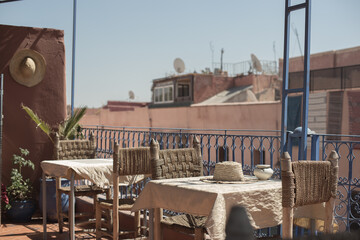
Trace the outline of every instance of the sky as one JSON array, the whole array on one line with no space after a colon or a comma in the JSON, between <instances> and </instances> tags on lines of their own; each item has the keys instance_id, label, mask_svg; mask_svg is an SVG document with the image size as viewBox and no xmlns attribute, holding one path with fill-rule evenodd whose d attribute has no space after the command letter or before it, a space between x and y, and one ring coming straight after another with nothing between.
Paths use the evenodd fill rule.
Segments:
<instances>
[{"instance_id":1,"label":"sky","mask_svg":"<svg viewBox=\"0 0 360 240\"><path fill-rule=\"evenodd\" d=\"M75 70L74 106L102 107L109 100L129 101L129 91L133 91L135 95L134 101L151 101L151 90L152 80L164 77L176 73L173 66L174 59L181 58L185 64L185 73L198 72L212 66L212 62L220 62L221 49L224 49L223 62L234 63L250 60L252 52L261 60L277 60L283 57L285 0L185 0L181 1L161 0L102 0L77 0L76 23ZM311 9L311 35L310 52L315 53L360 46L360 0L312 0ZM0 24L60 29L64 31L65 39L67 104L71 102L73 16L73 0L24 0L0 4ZM300 56L304 50L304 10L291 13L290 57ZM302 2L302 0L293 0L293 5Z\"/></svg>"}]
</instances>

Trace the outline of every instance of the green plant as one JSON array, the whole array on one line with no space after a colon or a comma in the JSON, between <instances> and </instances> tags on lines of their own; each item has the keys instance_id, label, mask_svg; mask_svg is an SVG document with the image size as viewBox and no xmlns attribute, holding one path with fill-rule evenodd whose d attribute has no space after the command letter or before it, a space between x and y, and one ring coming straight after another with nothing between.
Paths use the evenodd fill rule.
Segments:
<instances>
[{"instance_id":1,"label":"green plant","mask_svg":"<svg viewBox=\"0 0 360 240\"><path fill-rule=\"evenodd\" d=\"M14 154L13 157L13 164L18 166L17 167L12 169L11 174L11 182L9 186L7 188L7 194L9 199L9 203L10 205L12 201L17 200L24 200L31 199L32 197L32 192L33 188L31 182L30 184L30 179L23 179L22 172L22 168L25 167L30 167L33 171L35 167L34 164L31 160L24 159L29 155L29 151L27 149L19 148L21 154L19 155Z\"/></svg>"},{"instance_id":2,"label":"green plant","mask_svg":"<svg viewBox=\"0 0 360 240\"><path fill-rule=\"evenodd\" d=\"M76 109L73 115L69 117L59 124L57 129L52 128L51 126L37 116L37 114L33 112L30 108L24 105L20 105L26 112L30 117L45 134L49 137L52 142L53 140L50 134L55 134L56 132L59 136L61 140L67 139L71 140L77 138L82 138L83 136L81 132L81 127L79 123L80 119L85 115L87 108L83 107Z\"/></svg>"}]
</instances>

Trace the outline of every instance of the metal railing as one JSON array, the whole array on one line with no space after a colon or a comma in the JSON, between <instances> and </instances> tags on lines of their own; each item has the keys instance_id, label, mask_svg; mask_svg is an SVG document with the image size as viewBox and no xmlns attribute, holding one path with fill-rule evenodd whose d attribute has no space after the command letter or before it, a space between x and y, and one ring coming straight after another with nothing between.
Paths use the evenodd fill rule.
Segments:
<instances>
[{"instance_id":1,"label":"metal railing","mask_svg":"<svg viewBox=\"0 0 360 240\"><path fill-rule=\"evenodd\" d=\"M242 163L244 174L253 175L253 171L256 164L269 164L274 170L274 178L280 178L280 131L258 130L192 129L170 128L147 128L125 127L87 126L82 129L86 138L90 133L94 134L97 145L97 152L99 157L111 157L114 141L123 147L129 147L148 146L152 138L156 139L159 143L162 149L180 148L191 147L193 136L199 137L204 167L204 175L212 175L216 163L223 161L236 161ZM335 212L335 221L340 231L345 231L356 230L360 228L360 183L359 179L360 169L360 136L340 135L315 134L309 136L309 154L313 160L325 160L331 151L334 150L339 154L339 181ZM293 158L296 159L296 151L292 150ZM296 146L288 146L288 150L296 148Z\"/></svg>"},{"instance_id":2,"label":"metal railing","mask_svg":"<svg viewBox=\"0 0 360 240\"><path fill-rule=\"evenodd\" d=\"M222 68L224 72L225 70L228 74L228 76L245 75L247 75L253 73L261 73L256 71L257 70L253 68L252 60L247 60L249 61L245 61L234 63L223 63ZM263 60L258 61L260 62L262 69L262 73L267 74L277 74L278 72L277 65L277 61ZM221 63L215 62L212 65L213 69L221 69Z\"/></svg>"}]
</instances>

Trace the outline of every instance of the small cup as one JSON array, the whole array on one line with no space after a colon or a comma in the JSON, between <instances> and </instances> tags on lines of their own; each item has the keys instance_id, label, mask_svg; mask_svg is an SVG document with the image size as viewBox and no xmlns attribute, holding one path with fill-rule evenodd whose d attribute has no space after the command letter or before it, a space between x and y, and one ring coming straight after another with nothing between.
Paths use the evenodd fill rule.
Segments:
<instances>
[{"instance_id":1,"label":"small cup","mask_svg":"<svg viewBox=\"0 0 360 240\"><path fill-rule=\"evenodd\" d=\"M272 176L274 172L271 168L270 165L266 165L260 164L258 165L256 165L254 171L254 175L260 180L267 180Z\"/></svg>"}]
</instances>

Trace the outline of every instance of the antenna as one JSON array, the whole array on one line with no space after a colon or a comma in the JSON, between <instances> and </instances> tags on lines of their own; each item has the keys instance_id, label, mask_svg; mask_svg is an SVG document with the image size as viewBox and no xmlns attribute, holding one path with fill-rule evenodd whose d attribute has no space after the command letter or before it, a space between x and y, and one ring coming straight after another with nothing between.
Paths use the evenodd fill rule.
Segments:
<instances>
[{"instance_id":1,"label":"antenna","mask_svg":"<svg viewBox=\"0 0 360 240\"><path fill-rule=\"evenodd\" d=\"M259 60L255 55L256 54L251 54L251 56L252 68L256 70L256 72L260 72L262 73L263 69L262 71L262 67L261 64Z\"/></svg>"},{"instance_id":2,"label":"antenna","mask_svg":"<svg viewBox=\"0 0 360 240\"><path fill-rule=\"evenodd\" d=\"M297 38L298 45L302 59L303 59L303 63L304 62L303 53L301 48L301 44L300 44L298 32L296 27L294 23L293 22L291 26Z\"/></svg>"},{"instance_id":3,"label":"antenna","mask_svg":"<svg viewBox=\"0 0 360 240\"><path fill-rule=\"evenodd\" d=\"M276 50L276 43L277 42L273 41L273 49L274 55L275 69L275 73L277 70L277 65Z\"/></svg>"},{"instance_id":4,"label":"antenna","mask_svg":"<svg viewBox=\"0 0 360 240\"><path fill-rule=\"evenodd\" d=\"M180 58L176 58L174 61L174 66L175 70L177 73L181 73L184 72L185 68L185 66L184 61Z\"/></svg>"},{"instance_id":5,"label":"antenna","mask_svg":"<svg viewBox=\"0 0 360 240\"><path fill-rule=\"evenodd\" d=\"M222 74L223 70L223 58L224 50L222 47L221 52L221 70L220 68Z\"/></svg>"},{"instance_id":6,"label":"antenna","mask_svg":"<svg viewBox=\"0 0 360 240\"><path fill-rule=\"evenodd\" d=\"M211 57L212 61L211 63L212 65L212 69L214 69L214 47L212 43L213 42L208 43L210 44L211 55L212 59Z\"/></svg>"},{"instance_id":7,"label":"antenna","mask_svg":"<svg viewBox=\"0 0 360 240\"><path fill-rule=\"evenodd\" d=\"M128 93L129 97L130 100L134 100L135 99L135 95L133 91L131 89Z\"/></svg>"}]
</instances>

